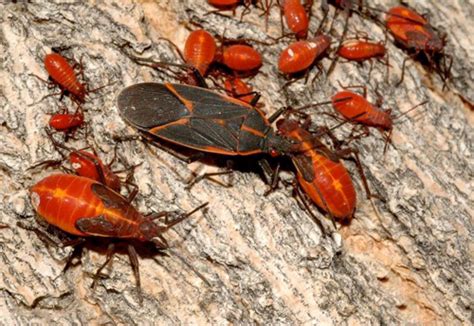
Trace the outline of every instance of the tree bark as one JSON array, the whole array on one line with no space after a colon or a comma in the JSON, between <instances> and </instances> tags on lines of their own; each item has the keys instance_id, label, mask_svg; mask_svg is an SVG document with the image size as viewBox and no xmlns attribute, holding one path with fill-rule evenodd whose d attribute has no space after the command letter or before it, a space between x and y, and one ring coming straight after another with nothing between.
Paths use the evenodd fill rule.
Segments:
<instances>
[{"instance_id":1,"label":"tree bark","mask_svg":"<svg viewBox=\"0 0 474 326\"><path fill-rule=\"evenodd\" d=\"M472 324L472 234L472 104L473 100L472 1L409 1L418 12L429 14L431 23L447 32L446 52L453 56L452 80L444 91L440 78L419 63L410 60L403 84L395 88L406 52L388 41L386 45L390 54L390 76L386 83L386 66L375 62L369 81L369 64L338 63L332 75L311 81L318 69L312 71L306 84L302 79L282 90L285 80L277 71L277 59L289 40L271 41L281 35L278 8L272 8L267 32L261 10L253 7L240 21L242 6L233 13L207 13L213 9L204 1L101 1L30 4L0 3L1 32L0 37L0 162L1 198L0 222L10 227L0 230L0 324L173 324L315 324L319 325L416 324ZM188 191L184 182L196 172L221 170L221 158L200 160L189 165L143 141L115 142L112 137L138 134L117 114L116 97L125 86L144 81L170 81L170 76L133 63L119 47L129 43L129 53L159 61L180 62L172 46L159 38L168 38L182 48L189 31L196 28L190 22L198 23L213 34L233 38L247 38L270 44L254 43L265 59L262 69L250 82L262 95L263 111L271 115L279 107L325 101L342 85L367 84L371 101L376 101L376 88L384 100L383 107L392 109L395 116L428 98L428 103L395 124L392 145L383 156L384 141L378 131L354 144L359 150L371 190L387 201L367 200L354 165L348 162L359 195L354 220L325 237L306 210L292 197L292 187L282 184L268 196L255 160L246 157L237 161L232 187L227 188L205 179ZM55 234L36 216L28 197L28 188L55 169L27 169L38 162L61 158L44 132L50 115L58 111L58 95L38 101L52 91L36 76L47 79L42 59L54 47L63 47L63 54L83 63L85 79L91 89L113 83L91 94L84 107L88 131L87 142L81 130L67 144L76 148L93 146L107 163L118 146L116 169L142 163L135 171L135 180L140 190L135 205L143 213L166 210L188 211L208 200L209 208L178 225L165 235L173 248L167 256L151 255L140 247L140 271L144 301L140 303L126 253L117 254L94 290L90 288L93 274L105 259L103 247L94 243L84 250L80 265L61 272L72 249L46 245L35 233L16 226L17 221ZM354 14L349 23L349 36L360 30L381 41L386 31ZM332 111L330 107L320 107L311 112L313 123L334 125L333 119L319 113ZM311 31L315 31L323 16L317 1L312 8ZM344 23L342 13L336 19L332 36L336 41ZM314 213L329 230L332 222L313 206ZM388 8L398 3L394 1L374 1L373 7ZM281 178L291 181L294 173L289 161ZM346 125L336 130L340 138L348 134L353 126ZM332 61L325 58L320 62L325 72ZM71 110L75 107L66 97L62 102ZM227 182L228 175L215 178Z\"/></svg>"}]
</instances>

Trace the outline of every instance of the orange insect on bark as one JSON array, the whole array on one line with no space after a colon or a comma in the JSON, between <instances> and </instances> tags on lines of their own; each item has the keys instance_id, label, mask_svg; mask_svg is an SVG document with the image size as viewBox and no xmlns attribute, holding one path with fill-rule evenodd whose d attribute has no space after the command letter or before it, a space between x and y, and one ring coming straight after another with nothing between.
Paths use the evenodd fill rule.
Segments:
<instances>
[{"instance_id":1,"label":"orange insect on bark","mask_svg":"<svg viewBox=\"0 0 474 326\"><path fill-rule=\"evenodd\" d=\"M247 103L251 103L254 98L254 95L250 93L252 93L252 88L240 78L227 78L224 85L227 93L228 95L238 99Z\"/></svg>"},{"instance_id":2,"label":"orange insect on bark","mask_svg":"<svg viewBox=\"0 0 474 326\"><path fill-rule=\"evenodd\" d=\"M359 62L367 60L371 58L380 57L385 56L386 52L385 46L381 43L377 43L359 40L351 40L346 42L342 45L338 51L338 55L346 59Z\"/></svg>"},{"instance_id":3,"label":"orange insect on bark","mask_svg":"<svg viewBox=\"0 0 474 326\"><path fill-rule=\"evenodd\" d=\"M286 74L294 74L303 71L311 66L319 56L320 56L329 48L331 40L329 36L319 35L312 40L304 41L298 41L291 44L280 54L278 65L280 71Z\"/></svg>"},{"instance_id":4,"label":"orange insect on bark","mask_svg":"<svg viewBox=\"0 0 474 326\"><path fill-rule=\"evenodd\" d=\"M421 51L425 51L434 53L441 52L444 46L443 42L435 32L432 27L426 19L419 15L414 11L407 7L402 6L398 6L390 9L387 15L386 22L386 26L397 41L405 47Z\"/></svg>"},{"instance_id":5,"label":"orange insect on bark","mask_svg":"<svg viewBox=\"0 0 474 326\"><path fill-rule=\"evenodd\" d=\"M148 234L143 233L143 229L146 222L145 218L119 194L102 184L88 178L66 174L54 174L40 181L31 188L31 197L32 203L37 213L49 223L68 233L80 236L94 236L124 238L133 238L144 241L151 239Z\"/></svg>"},{"instance_id":6,"label":"orange insect on bark","mask_svg":"<svg viewBox=\"0 0 474 326\"><path fill-rule=\"evenodd\" d=\"M283 5L283 11L288 28L294 33L295 33L298 38L305 38L307 34L308 30L309 22L308 15L303 6L300 0L284 0Z\"/></svg>"},{"instance_id":7,"label":"orange insect on bark","mask_svg":"<svg viewBox=\"0 0 474 326\"><path fill-rule=\"evenodd\" d=\"M292 139L302 142L302 153L292 156L292 160L297 170L297 179L301 187L316 205L328 213L335 218L347 221L352 219L356 203L356 193L350 175L342 163L336 158L332 158L328 156L329 150L323 144L318 142L318 146L315 146L315 139L309 132L299 126L296 121L282 119L277 122L277 126L280 133Z\"/></svg>"},{"instance_id":8,"label":"orange insect on bark","mask_svg":"<svg viewBox=\"0 0 474 326\"><path fill-rule=\"evenodd\" d=\"M77 151L71 151L69 154L69 161L76 172L80 176L86 177L99 182L103 182L106 186L117 192L119 192L121 188L121 182L119 177L106 165L95 155L83 150Z\"/></svg>"},{"instance_id":9,"label":"orange insect on bark","mask_svg":"<svg viewBox=\"0 0 474 326\"><path fill-rule=\"evenodd\" d=\"M384 111L373 105L360 95L350 91L340 91L331 97L332 104L335 109L347 119L355 121L368 126L378 127L384 130L391 130L393 126L393 121L389 111Z\"/></svg>"},{"instance_id":10,"label":"orange insect on bark","mask_svg":"<svg viewBox=\"0 0 474 326\"><path fill-rule=\"evenodd\" d=\"M52 53L45 56L44 60L44 64L46 69L48 73L55 82L60 85L61 88L68 91L72 94L81 102L83 102L87 92L85 86L79 82L74 71L74 70L64 57L57 53Z\"/></svg>"},{"instance_id":11,"label":"orange insect on bark","mask_svg":"<svg viewBox=\"0 0 474 326\"><path fill-rule=\"evenodd\" d=\"M217 46L213 36L206 31L201 29L191 32L186 41L183 55L186 63L192 65L199 71L202 76L205 76L207 70L214 60L217 48Z\"/></svg>"},{"instance_id":12,"label":"orange insect on bark","mask_svg":"<svg viewBox=\"0 0 474 326\"><path fill-rule=\"evenodd\" d=\"M60 131L65 131L70 130L76 128L80 126L84 123L84 117L82 112L78 112L73 114L65 113L60 113L52 115L49 121L49 126L54 129Z\"/></svg>"},{"instance_id":13,"label":"orange insect on bark","mask_svg":"<svg viewBox=\"0 0 474 326\"><path fill-rule=\"evenodd\" d=\"M262 64L262 58L259 52L250 46L246 45L236 44L224 48L222 56L222 63L231 69L239 72L244 71L250 71L258 69Z\"/></svg>"}]
</instances>

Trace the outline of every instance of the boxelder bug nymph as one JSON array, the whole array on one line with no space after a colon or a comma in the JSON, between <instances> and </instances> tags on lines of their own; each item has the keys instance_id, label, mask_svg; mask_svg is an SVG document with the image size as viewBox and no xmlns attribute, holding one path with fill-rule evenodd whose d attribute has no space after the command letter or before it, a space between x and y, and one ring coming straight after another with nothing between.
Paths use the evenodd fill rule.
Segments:
<instances>
[{"instance_id":1,"label":"boxelder bug nymph","mask_svg":"<svg viewBox=\"0 0 474 326\"><path fill-rule=\"evenodd\" d=\"M207 71L209 67L214 61L215 55L217 50L217 46L213 36L204 30L201 29L191 32L186 41L183 54L183 57L186 63L196 68L202 76L205 76Z\"/></svg>"},{"instance_id":2,"label":"boxelder bug nymph","mask_svg":"<svg viewBox=\"0 0 474 326\"><path fill-rule=\"evenodd\" d=\"M361 62L373 58L384 57L386 53L385 47L383 43L376 43L368 41L353 39L355 40L349 40L345 42L341 46L338 51L338 55L348 60L356 61Z\"/></svg>"},{"instance_id":3,"label":"boxelder bug nymph","mask_svg":"<svg viewBox=\"0 0 474 326\"><path fill-rule=\"evenodd\" d=\"M309 22L308 14L305 9L300 0L283 0L283 4L281 5L281 9L285 18L286 23L288 27L299 39L306 38L308 32Z\"/></svg>"},{"instance_id":4,"label":"boxelder bug nymph","mask_svg":"<svg viewBox=\"0 0 474 326\"><path fill-rule=\"evenodd\" d=\"M395 118L391 114L391 110L381 110L378 106L371 103L366 99L366 88L362 86L352 86L352 88L360 87L364 89L364 97L358 94L347 90L340 91L333 95L330 101L307 105L304 108L312 107L327 104L332 104L333 108L342 115L346 119L350 121L356 122L362 125L372 127L379 129L382 133L387 132L384 136L385 140L384 153L386 152L387 147L390 142L393 129L393 121L399 118L414 109L426 103L428 101L424 101L403 113Z\"/></svg>"},{"instance_id":5,"label":"boxelder bug nymph","mask_svg":"<svg viewBox=\"0 0 474 326\"><path fill-rule=\"evenodd\" d=\"M297 179L301 187L316 205L328 213L333 217L347 222L351 220L355 209L356 201L356 193L350 176L344 165L340 162L340 158L309 132L300 126L296 120L281 119L276 122L278 130L281 134L293 139L302 143L302 149L301 153L292 155L291 158L297 171Z\"/></svg>"},{"instance_id":6,"label":"boxelder bug nymph","mask_svg":"<svg viewBox=\"0 0 474 326\"><path fill-rule=\"evenodd\" d=\"M318 35L312 39L303 41L297 41L291 44L281 52L278 64L278 68L281 72L295 78L285 84L284 87L298 79L297 75L303 73L308 77L309 69L316 61L322 55L329 49L331 41L331 37L324 35ZM318 76L317 74L314 78Z\"/></svg>"},{"instance_id":7,"label":"boxelder bug nymph","mask_svg":"<svg viewBox=\"0 0 474 326\"><path fill-rule=\"evenodd\" d=\"M168 244L162 234L208 204L206 203L170 222L166 220L163 226L156 224L155 219L168 216L169 212L162 212L145 216L139 213L131 204L133 197L125 198L105 185L88 178L66 174L54 174L43 179L31 188L31 202L37 213L49 223L70 234L84 238L80 241L76 241L76 244L84 242L86 237L93 237L112 238L126 240L137 240L141 242L153 242L158 249L168 249ZM141 292L138 258L133 244L127 243L128 253L136 280L137 288ZM110 242L107 251L107 257L105 262L95 274L93 286L102 270L112 259L115 249L115 242Z\"/></svg>"},{"instance_id":8,"label":"boxelder bug nymph","mask_svg":"<svg viewBox=\"0 0 474 326\"><path fill-rule=\"evenodd\" d=\"M445 84L449 77L452 59L449 55L450 60L449 66L446 62L446 57L449 57L443 51L446 43L445 36L439 37L433 28L427 20L408 7L400 6L390 8L386 18L386 26L395 39L396 43L407 50L412 52L412 57L416 57L423 54L429 65L436 70ZM402 75L399 84L403 81L405 66L408 59L407 57L402 64Z\"/></svg>"},{"instance_id":9,"label":"boxelder bug nymph","mask_svg":"<svg viewBox=\"0 0 474 326\"><path fill-rule=\"evenodd\" d=\"M283 155L298 150L299 144L288 139L275 134L269 122L258 109L242 101L202 88L192 86L176 84L140 83L125 88L118 96L118 107L122 117L134 127L144 132L178 145L206 152L228 155L249 155L263 153L268 153L273 156Z\"/></svg>"},{"instance_id":10,"label":"boxelder bug nymph","mask_svg":"<svg viewBox=\"0 0 474 326\"><path fill-rule=\"evenodd\" d=\"M224 83L224 87L228 95L245 102L249 104L252 103L255 97L255 92L253 92L251 86L249 85L241 79L237 77L227 77Z\"/></svg>"},{"instance_id":11,"label":"boxelder bug nymph","mask_svg":"<svg viewBox=\"0 0 474 326\"><path fill-rule=\"evenodd\" d=\"M77 78L73 68L67 61L63 56L58 53L52 53L45 56L44 60L44 64L47 71L51 78L58 84L62 91L62 92L67 91L72 94L73 98L79 102L83 104L87 91L85 85L80 82Z\"/></svg>"}]
</instances>

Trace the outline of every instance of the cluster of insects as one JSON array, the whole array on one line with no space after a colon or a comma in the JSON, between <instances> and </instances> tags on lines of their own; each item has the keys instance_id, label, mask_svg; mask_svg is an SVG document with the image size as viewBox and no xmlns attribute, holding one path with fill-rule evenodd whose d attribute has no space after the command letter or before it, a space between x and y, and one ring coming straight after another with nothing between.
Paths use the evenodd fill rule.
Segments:
<instances>
[{"instance_id":1,"label":"cluster of insects","mask_svg":"<svg viewBox=\"0 0 474 326\"><path fill-rule=\"evenodd\" d=\"M367 101L365 97L347 89L341 90L324 102L309 104L299 108L285 108L267 118L258 105L259 96L245 79L258 73L263 61L261 55L249 40L233 40L215 36L203 29L196 29L189 34L182 51L170 41L182 59L182 63L156 62L128 55L135 63L174 73L173 77L180 83L138 83L123 89L117 97L117 105L122 119L145 135L147 140L166 150L169 143L204 153L232 156L258 156L258 163L266 175L270 190L277 188L279 164L275 169L267 160L269 155L273 160L283 156L290 159L295 169L295 191L308 209L313 204L336 221L347 224L353 218L356 207L356 192L350 175L341 159L349 158L355 161L360 172L367 196L371 196L356 149L347 146L353 139L369 136L368 127L380 129L388 145L395 119L389 111ZM79 245L92 236L125 241L139 289L140 283L137 254L131 240L153 243L158 249L168 249L168 243L162 234L208 204L203 204L189 212L170 218L172 214L165 212L143 215L131 205L139 190L133 183L133 167L129 169L127 179L123 180L94 151L72 149L66 145L67 137L60 143L48 132L52 143L64 158L59 164L68 161L72 169L65 173L49 175L31 187L31 199L35 212L50 224L76 237L70 244ZM215 11L234 10L239 6L244 6L242 16L254 6L268 15L273 6L279 7L289 32L280 39L293 39L279 55L278 70L292 82L305 76L321 57L331 51L342 58L359 62L374 59L384 59L388 66L387 51L383 43L362 39L341 40L336 49L332 48L332 38L319 30L310 37L309 24L313 1L284 0L275 5L271 1L209 0ZM406 6L398 6L383 12L385 19L383 24L393 37L395 43L408 51L408 58L421 58L447 82L451 63L444 52L445 38L438 35L427 19ZM67 94L78 107L74 113L62 112L52 115L49 125L53 131L69 133L84 125L84 106L91 91L76 73L73 65L61 53L50 53L44 59L45 67L54 85L59 86L62 95ZM339 141L332 133L332 128L321 126L316 127L304 111L309 108L326 104L332 105L336 114L347 123L361 126L363 131L347 140ZM332 5L346 14L347 20L353 13L378 21L373 8L363 7L361 1L323 1L324 6ZM112 257L116 241L110 241L106 261L97 271L94 282ZM46 161L39 165L57 165L58 161ZM328 147L323 138L331 140L332 145ZM276 121L276 129L271 125Z\"/></svg>"}]
</instances>

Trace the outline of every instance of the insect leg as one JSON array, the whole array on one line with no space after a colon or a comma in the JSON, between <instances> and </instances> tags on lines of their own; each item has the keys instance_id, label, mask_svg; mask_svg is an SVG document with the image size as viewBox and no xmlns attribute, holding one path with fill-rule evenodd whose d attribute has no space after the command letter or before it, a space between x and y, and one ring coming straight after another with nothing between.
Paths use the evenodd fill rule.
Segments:
<instances>
[{"instance_id":1,"label":"insect leg","mask_svg":"<svg viewBox=\"0 0 474 326\"><path fill-rule=\"evenodd\" d=\"M97 280L100 276L101 271L107 266L113 257L114 255L115 248L115 244L114 243L110 243L108 246L106 253L106 260L100 267L96 272L93 278L93 281L91 285L91 288L95 288L96 286Z\"/></svg>"}]
</instances>

